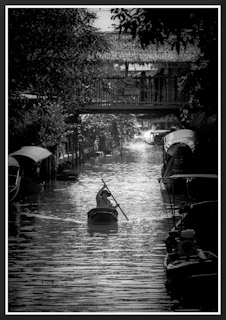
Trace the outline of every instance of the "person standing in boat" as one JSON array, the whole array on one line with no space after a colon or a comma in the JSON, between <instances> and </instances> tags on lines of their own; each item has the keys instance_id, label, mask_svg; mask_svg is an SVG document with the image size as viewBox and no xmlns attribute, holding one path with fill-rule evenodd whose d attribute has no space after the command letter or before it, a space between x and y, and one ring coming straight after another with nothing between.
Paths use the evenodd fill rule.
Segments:
<instances>
[{"instance_id":1,"label":"person standing in boat","mask_svg":"<svg viewBox=\"0 0 226 320\"><path fill-rule=\"evenodd\" d=\"M101 207L116 208L120 205L117 204L115 207L112 203L108 198L108 197L112 194L108 192L105 188L106 186L104 185L98 192L96 196L97 207Z\"/></svg>"}]
</instances>

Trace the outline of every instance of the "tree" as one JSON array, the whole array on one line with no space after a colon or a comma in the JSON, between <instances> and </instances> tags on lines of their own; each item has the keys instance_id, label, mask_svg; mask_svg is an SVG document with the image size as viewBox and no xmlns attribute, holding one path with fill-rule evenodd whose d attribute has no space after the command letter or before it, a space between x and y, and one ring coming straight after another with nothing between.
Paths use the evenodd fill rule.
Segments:
<instances>
[{"instance_id":1,"label":"tree","mask_svg":"<svg viewBox=\"0 0 226 320\"><path fill-rule=\"evenodd\" d=\"M59 102L49 101L40 101L35 103L30 107L26 109L26 103L22 106L16 117L11 115L9 118L9 151L12 151L24 145L35 145L38 143L44 147L50 149L53 153L56 147L61 145L67 141L67 136L69 136L71 132L75 128L76 124L69 126L67 123L68 115L63 104ZM20 115L20 119L18 121L18 115Z\"/></svg>"},{"instance_id":2,"label":"tree","mask_svg":"<svg viewBox=\"0 0 226 320\"><path fill-rule=\"evenodd\" d=\"M151 44L160 45L170 45L172 50L176 50L179 54L182 48L186 49L189 45L193 45L199 48L200 53L191 70L184 75L181 84L181 90L190 94L190 107L197 108L204 107L209 113L217 113L217 96L218 92L217 88L218 52L218 10L215 8L206 8L202 9L198 8L172 8L168 9L164 8L148 8L126 9L117 8L112 10L112 19L118 18L120 22L116 29L120 34L125 33L131 34L134 39L137 38L139 39L143 48Z\"/></svg>"},{"instance_id":3,"label":"tree","mask_svg":"<svg viewBox=\"0 0 226 320\"><path fill-rule=\"evenodd\" d=\"M110 145L111 148L120 145L120 141L123 137L128 139L133 137L138 131L137 120L135 116L131 114L127 115L119 114L121 115L107 114L96 114L98 115L90 114L86 114L82 116L82 120L83 134L84 138L83 139L86 144L90 143L93 144L97 137L100 141L100 149L102 150L106 149L106 145Z\"/></svg>"},{"instance_id":4,"label":"tree","mask_svg":"<svg viewBox=\"0 0 226 320\"><path fill-rule=\"evenodd\" d=\"M8 8L8 51L9 125L9 141L16 147L15 142L23 145L26 141L49 146L64 142L66 129L65 125L66 112L76 113L76 106L85 104L90 95L93 78L100 63L96 55L108 49L108 44L104 37L92 26L96 16L85 9L72 9ZM33 100L21 100L21 93L33 94ZM34 133L32 138L27 135L29 131ZM21 138L15 141L15 137Z\"/></svg>"},{"instance_id":5,"label":"tree","mask_svg":"<svg viewBox=\"0 0 226 320\"><path fill-rule=\"evenodd\" d=\"M197 169L201 172L218 172L218 155L217 150L218 142L218 119L217 115L218 111L218 8L175 8L165 9L156 8L118 9L112 9L112 19L118 18L120 21L119 26L115 28L121 33L129 33L134 39L138 39L144 49L150 44L161 45L170 44L172 50L176 50L179 54L181 49L193 45L198 48L200 52L195 61L191 65L191 69L186 71L181 77L180 88L181 92L190 97L188 105L182 107L181 119L185 127L190 128L196 131L198 142L194 155Z\"/></svg>"},{"instance_id":6,"label":"tree","mask_svg":"<svg viewBox=\"0 0 226 320\"><path fill-rule=\"evenodd\" d=\"M90 75L90 70L96 62L95 54L106 50L107 44L104 38L91 26L95 19L95 15L82 8L78 9L28 9L9 9L9 39L8 43L9 69L9 91L14 93L18 91L25 91L34 92L42 96L50 94L66 98L74 93L76 81L82 81L84 77Z\"/></svg>"}]
</instances>

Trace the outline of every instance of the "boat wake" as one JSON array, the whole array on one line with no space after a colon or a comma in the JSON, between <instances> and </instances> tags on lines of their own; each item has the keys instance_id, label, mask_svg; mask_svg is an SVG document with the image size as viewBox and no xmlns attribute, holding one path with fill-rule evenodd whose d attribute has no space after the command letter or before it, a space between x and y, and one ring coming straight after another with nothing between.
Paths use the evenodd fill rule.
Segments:
<instances>
[{"instance_id":1,"label":"boat wake","mask_svg":"<svg viewBox=\"0 0 226 320\"><path fill-rule=\"evenodd\" d=\"M165 220L165 217L154 217L156 216L152 217L138 218L129 218L129 221L120 221L120 224L139 224L151 222L156 221Z\"/></svg>"},{"instance_id":2,"label":"boat wake","mask_svg":"<svg viewBox=\"0 0 226 320\"><path fill-rule=\"evenodd\" d=\"M78 224L84 224L84 222L80 221L70 218L60 218L52 216L47 216L33 213L29 213L23 212L24 213L20 213L20 215L24 215L30 217L34 217L42 219L55 220L67 222L72 222Z\"/></svg>"}]
</instances>

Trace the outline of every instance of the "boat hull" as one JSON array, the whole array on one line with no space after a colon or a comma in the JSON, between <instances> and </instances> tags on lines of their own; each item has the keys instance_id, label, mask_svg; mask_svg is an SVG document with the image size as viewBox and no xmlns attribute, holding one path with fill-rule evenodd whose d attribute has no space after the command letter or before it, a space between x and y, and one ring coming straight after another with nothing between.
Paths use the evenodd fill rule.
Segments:
<instances>
[{"instance_id":1,"label":"boat hull","mask_svg":"<svg viewBox=\"0 0 226 320\"><path fill-rule=\"evenodd\" d=\"M205 258L201 257L199 254L188 257L180 257L175 254L170 253L166 254L164 261L164 266L166 277L166 283L168 288L173 289L181 290L182 288L187 289L191 283L194 285L193 288L198 288L201 284L208 283L213 283L217 284L218 272L218 260L216 255L209 251L202 251L201 249L201 253Z\"/></svg>"},{"instance_id":2,"label":"boat hull","mask_svg":"<svg viewBox=\"0 0 226 320\"><path fill-rule=\"evenodd\" d=\"M9 189L8 195L9 199L10 202L15 200L17 197L19 193L20 186L20 182L21 178L20 176L17 180L17 181L16 185L11 186L10 184Z\"/></svg>"},{"instance_id":3,"label":"boat hull","mask_svg":"<svg viewBox=\"0 0 226 320\"><path fill-rule=\"evenodd\" d=\"M88 217L88 222L97 223L110 223L117 222L118 218L118 213L116 209L110 208L93 208L87 213Z\"/></svg>"},{"instance_id":4,"label":"boat hull","mask_svg":"<svg viewBox=\"0 0 226 320\"><path fill-rule=\"evenodd\" d=\"M20 168L19 164L16 159L12 158L14 157L9 157L8 176L8 198L10 202L15 200L16 199L18 194L19 194L21 179Z\"/></svg>"},{"instance_id":5,"label":"boat hull","mask_svg":"<svg viewBox=\"0 0 226 320\"><path fill-rule=\"evenodd\" d=\"M185 129L181 129L170 133L164 136L163 161L163 165L161 170L163 178L169 177L176 174L181 174L193 172L193 154L195 147L195 133L191 130ZM172 180L164 179L163 182L167 191L170 193L186 193L186 182L182 179Z\"/></svg>"}]
</instances>

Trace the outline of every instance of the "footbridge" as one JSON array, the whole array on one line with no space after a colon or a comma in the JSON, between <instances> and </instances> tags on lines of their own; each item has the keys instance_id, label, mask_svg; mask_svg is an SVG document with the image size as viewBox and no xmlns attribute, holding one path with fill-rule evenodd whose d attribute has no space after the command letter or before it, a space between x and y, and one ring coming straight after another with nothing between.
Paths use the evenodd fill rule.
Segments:
<instances>
[{"instance_id":1,"label":"footbridge","mask_svg":"<svg viewBox=\"0 0 226 320\"><path fill-rule=\"evenodd\" d=\"M90 87L91 88L91 93L85 104L81 107L76 107L79 113L128 113L139 114L143 113L153 115L160 116L172 113L178 112L181 106L187 103L188 99L180 94L178 89L179 85L177 77L156 76L154 77L108 77L101 79L96 79Z\"/></svg>"}]
</instances>

